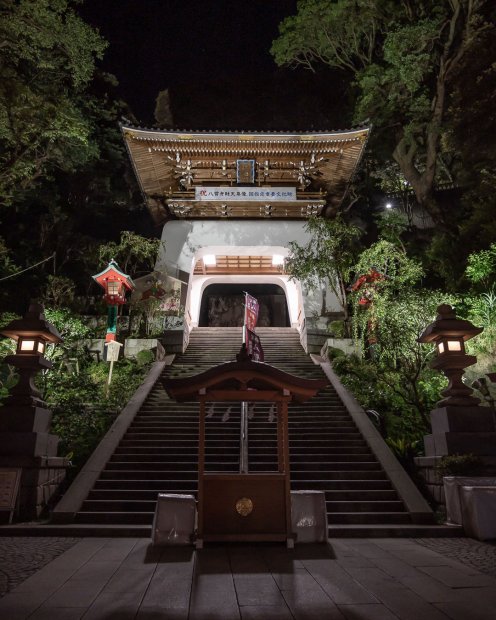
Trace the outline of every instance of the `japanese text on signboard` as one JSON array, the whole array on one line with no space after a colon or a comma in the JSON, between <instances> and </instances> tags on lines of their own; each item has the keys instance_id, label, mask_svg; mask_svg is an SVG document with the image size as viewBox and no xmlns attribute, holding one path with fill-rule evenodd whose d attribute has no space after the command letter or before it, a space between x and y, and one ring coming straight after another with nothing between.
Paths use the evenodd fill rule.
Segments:
<instances>
[{"instance_id":1,"label":"japanese text on signboard","mask_svg":"<svg viewBox=\"0 0 496 620\"><path fill-rule=\"evenodd\" d=\"M264 188L244 187L204 187L200 186L195 188L195 200L200 201L220 201L224 200L237 201L251 200L256 201L296 201L296 189L291 187Z\"/></svg>"}]
</instances>

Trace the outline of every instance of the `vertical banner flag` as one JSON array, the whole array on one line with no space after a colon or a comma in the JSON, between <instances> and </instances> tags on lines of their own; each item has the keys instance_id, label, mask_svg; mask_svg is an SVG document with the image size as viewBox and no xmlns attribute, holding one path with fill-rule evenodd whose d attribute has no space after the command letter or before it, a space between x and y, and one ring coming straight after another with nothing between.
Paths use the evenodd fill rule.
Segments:
<instances>
[{"instance_id":1,"label":"vertical banner flag","mask_svg":"<svg viewBox=\"0 0 496 620\"><path fill-rule=\"evenodd\" d=\"M251 357L252 361L264 362L264 354L260 339L258 335L252 331L245 327L245 341L248 355L252 356Z\"/></svg>"},{"instance_id":2,"label":"vertical banner flag","mask_svg":"<svg viewBox=\"0 0 496 620\"><path fill-rule=\"evenodd\" d=\"M246 344L247 352L253 361L264 361L264 355L259 336L255 332L259 310L259 304L257 299L245 292L245 310L244 333L244 341Z\"/></svg>"},{"instance_id":3,"label":"vertical banner flag","mask_svg":"<svg viewBox=\"0 0 496 620\"><path fill-rule=\"evenodd\" d=\"M248 330L254 332L258 318L259 306L257 299L253 297L247 293L245 293L245 325Z\"/></svg>"}]
</instances>

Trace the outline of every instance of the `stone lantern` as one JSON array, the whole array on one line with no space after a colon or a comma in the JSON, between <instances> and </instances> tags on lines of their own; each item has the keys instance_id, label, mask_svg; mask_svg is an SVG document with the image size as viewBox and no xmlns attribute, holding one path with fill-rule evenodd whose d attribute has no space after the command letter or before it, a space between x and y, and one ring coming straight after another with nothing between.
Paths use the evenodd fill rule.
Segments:
<instances>
[{"instance_id":1,"label":"stone lantern","mask_svg":"<svg viewBox=\"0 0 496 620\"><path fill-rule=\"evenodd\" d=\"M431 367L442 371L447 377L449 381L448 387L441 394L446 397L437 403L438 407L449 406L470 406L479 404L479 399L473 396L473 390L462 381L465 368L477 362L476 356L466 354L464 342L483 332L483 328L477 328L469 321L456 318L454 310L450 305L444 304L437 308L438 315L435 321L427 327L418 340L421 343L434 343L436 347L436 356L431 363Z\"/></svg>"},{"instance_id":2,"label":"stone lantern","mask_svg":"<svg viewBox=\"0 0 496 620\"><path fill-rule=\"evenodd\" d=\"M426 457L440 457L445 455L469 453L484 456L496 455L496 432L490 408L481 406L479 399L474 396L471 388L462 382L464 369L476 362L476 357L465 353L465 342L482 332L482 328L476 327L467 320L458 319L453 308L449 305L443 304L438 307L438 315L435 321L427 327L417 341L424 343L434 343L436 347L436 356L430 366L441 371L449 378L449 386L441 393L444 397L430 414L432 433L424 438Z\"/></svg>"},{"instance_id":3,"label":"stone lantern","mask_svg":"<svg viewBox=\"0 0 496 620\"><path fill-rule=\"evenodd\" d=\"M42 306L35 304L31 304L27 312L22 319L14 320L0 331L1 335L11 338L17 342L16 353L5 357L4 362L17 368L19 375L19 381L11 391L6 404L43 405L39 392L33 382L35 374L39 371L52 368L52 364L44 355L47 343L57 344L62 342L62 338L54 326L45 319Z\"/></svg>"},{"instance_id":4,"label":"stone lantern","mask_svg":"<svg viewBox=\"0 0 496 620\"><path fill-rule=\"evenodd\" d=\"M53 364L44 357L46 345L50 343L56 344L62 342L60 335L54 326L45 319L42 306L37 304L31 304L28 311L23 318L11 322L0 333L15 340L17 344L16 353L5 358L4 362L16 367L19 375L19 380L0 410L0 468L20 473L20 495L18 512L21 519L37 518L47 505L65 476L68 460L57 456L58 437L49 433L52 414L46 407L34 383L34 377L37 372L51 368Z\"/></svg>"}]
</instances>

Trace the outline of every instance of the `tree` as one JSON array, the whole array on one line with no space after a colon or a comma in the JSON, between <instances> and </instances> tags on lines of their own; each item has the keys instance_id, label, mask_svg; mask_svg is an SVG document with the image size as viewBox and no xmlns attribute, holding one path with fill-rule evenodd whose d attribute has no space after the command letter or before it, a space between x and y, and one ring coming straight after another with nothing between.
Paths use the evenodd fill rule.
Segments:
<instances>
[{"instance_id":1,"label":"tree","mask_svg":"<svg viewBox=\"0 0 496 620\"><path fill-rule=\"evenodd\" d=\"M139 271L146 273L153 269L159 249L163 243L158 239L149 239L130 231L122 231L119 243L111 242L101 245L99 251L99 257L101 262L109 262L112 258L118 263L120 268L127 274L129 270L131 276L135 277Z\"/></svg>"},{"instance_id":2,"label":"tree","mask_svg":"<svg viewBox=\"0 0 496 620\"><path fill-rule=\"evenodd\" d=\"M170 98L169 91L170 90L166 89L159 92L156 99L154 114L155 119L158 125L162 128L173 128L173 118L170 105Z\"/></svg>"},{"instance_id":3,"label":"tree","mask_svg":"<svg viewBox=\"0 0 496 620\"><path fill-rule=\"evenodd\" d=\"M496 243L492 243L488 250L483 250L470 254L467 260L466 275L469 280L475 284L481 284L484 288L495 287L496 285Z\"/></svg>"},{"instance_id":4,"label":"tree","mask_svg":"<svg viewBox=\"0 0 496 620\"><path fill-rule=\"evenodd\" d=\"M294 242L289 243L290 254L285 264L287 272L294 278L300 280L310 288L317 288L327 281L338 300L346 323L349 318L347 291L351 269L354 263L359 238L363 232L357 227L347 223L339 216L332 220L321 218L310 218L305 227L311 238L305 246L301 246Z\"/></svg>"},{"instance_id":5,"label":"tree","mask_svg":"<svg viewBox=\"0 0 496 620\"><path fill-rule=\"evenodd\" d=\"M467 54L476 49L486 31L491 28L491 3L487 0L442 0L438 2L401 0L334 0L324 3L317 0L299 0L297 15L285 19L280 26L280 36L273 44L271 51L278 65L300 66L313 70L317 62L348 71L354 76L358 94L355 106L355 120L360 121L367 117L373 120L378 136L387 149L386 157L392 157L416 195L417 200L430 214L434 222L453 229L452 224L433 197L434 184L446 166L442 166L442 142L445 120L456 73Z\"/></svg>"},{"instance_id":6,"label":"tree","mask_svg":"<svg viewBox=\"0 0 496 620\"><path fill-rule=\"evenodd\" d=\"M95 60L102 57L106 44L96 31L80 19L72 8L77 0L0 0L0 47L2 51L0 66L2 77L0 86L0 202L10 204L17 190L32 187L34 183L56 169L73 170L99 153L92 136L92 125L84 110L84 95L95 71Z\"/></svg>"}]
</instances>

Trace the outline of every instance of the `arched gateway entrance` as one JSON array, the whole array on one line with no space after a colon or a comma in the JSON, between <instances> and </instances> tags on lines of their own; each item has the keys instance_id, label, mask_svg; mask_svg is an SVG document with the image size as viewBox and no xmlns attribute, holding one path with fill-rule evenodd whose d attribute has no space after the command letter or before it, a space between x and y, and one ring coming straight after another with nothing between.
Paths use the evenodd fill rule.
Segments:
<instances>
[{"instance_id":1,"label":"arched gateway entrance","mask_svg":"<svg viewBox=\"0 0 496 620\"><path fill-rule=\"evenodd\" d=\"M199 327L239 327L243 325L244 315L244 296L245 292L256 298L259 303L258 327L290 327L288 307L284 289L277 284L265 283L222 283L210 284L205 287L201 300L199 316Z\"/></svg>"}]
</instances>

